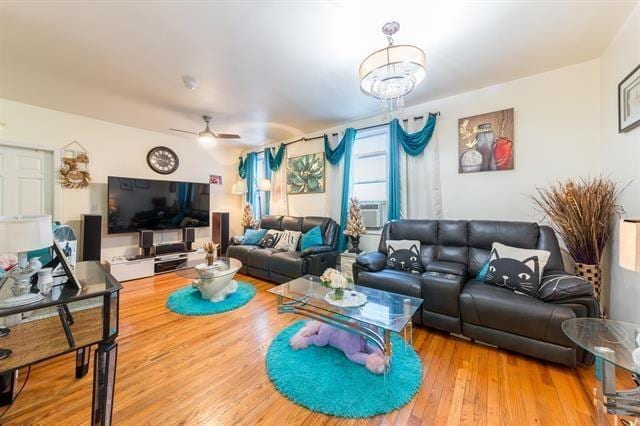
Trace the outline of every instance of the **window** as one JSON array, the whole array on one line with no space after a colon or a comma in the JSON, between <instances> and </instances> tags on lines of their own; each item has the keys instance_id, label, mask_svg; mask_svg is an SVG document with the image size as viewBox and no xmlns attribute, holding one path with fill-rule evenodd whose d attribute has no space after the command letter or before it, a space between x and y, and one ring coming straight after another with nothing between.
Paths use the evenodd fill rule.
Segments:
<instances>
[{"instance_id":1,"label":"window","mask_svg":"<svg viewBox=\"0 0 640 426\"><path fill-rule=\"evenodd\" d=\"M387 186L388 170L389 127L386 126L359 132L356 136L353 149L352 166L352 183L351 194L356 197L362 202L386 202L388 198Z\"/></svg>"}]
</instances>

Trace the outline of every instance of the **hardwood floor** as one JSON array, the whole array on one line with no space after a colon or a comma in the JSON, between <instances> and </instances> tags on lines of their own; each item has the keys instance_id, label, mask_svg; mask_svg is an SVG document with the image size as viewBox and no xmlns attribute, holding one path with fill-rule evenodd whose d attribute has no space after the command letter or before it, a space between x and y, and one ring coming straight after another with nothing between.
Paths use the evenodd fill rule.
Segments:
<instances>
[{"instance_id":1,"label":"hardwood floor","mask_svg":"<svg viewBox=\"0 0 640 426\"><path fill-rule=\"evenodd\" d=\"M169 293L187 283L186 279L169 274L158 277L124 283L121 299L121 320L114 414L114 424L336 424L428 424L511 425L515 424L576 425L594 425L594 411L592 402L593 368L580 367L574 370L473 343L424 328L416 328L414 336L414 344L424 362L423 381L420 391L408 405L388 415L365 420L336 419L311 412L288 401L274 389L265 373L264 358L272 338L285 326L298 319L295 315L276 315L275 296L265 292L273 285L243 275L238 278L256 284L258 292L254 300L240 309L216 316L194 317L181 316L168 311L164 305ZM2 424L87 424L90 418L92 370L82 379L74 379L74 356L69 355L34 366L24 391L2 420Z\"/></svg>"}]
</instances>

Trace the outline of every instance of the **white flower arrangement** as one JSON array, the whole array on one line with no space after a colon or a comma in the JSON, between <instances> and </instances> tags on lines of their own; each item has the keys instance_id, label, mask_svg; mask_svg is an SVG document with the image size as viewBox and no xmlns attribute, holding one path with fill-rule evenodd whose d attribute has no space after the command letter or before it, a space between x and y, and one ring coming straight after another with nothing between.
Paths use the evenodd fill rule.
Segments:
<instances>
[{"instance_id":1,"label":"white flower arrangement","mask_svg":"<svg viewBox=\"0 0 640 426\"><path fill-rule=\"evenodd\" d=\"M342 289L349 288L351 282L350 278L345 275L339 271L333 268L328 268L323 273L320 278L321 282L326 286L333 289Z\"/></svg>"}]
</instances>

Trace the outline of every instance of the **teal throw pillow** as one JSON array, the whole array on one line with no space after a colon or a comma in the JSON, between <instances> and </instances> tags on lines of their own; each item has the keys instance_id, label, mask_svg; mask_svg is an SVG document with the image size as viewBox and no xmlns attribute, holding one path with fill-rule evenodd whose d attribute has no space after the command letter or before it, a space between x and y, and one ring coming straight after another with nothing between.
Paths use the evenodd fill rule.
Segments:
<instances>
[{"instance_id":1,"label":"teal throw pillow","mask_svg":"<svg viewBox=\"0 0 640 426\"><path fill-rule=\"evenodd\" d=\"M315 226L306 233L301 237L301 241L300 243L302 252L308 248L315 246L323 245L323 239L321 230L319 226Z\"/></svg>"},{"instance_id":2,"label":"teal throw pillow","mask_svg":"<svg viewBox=\"0 0 640 426\"><path fill-rule=\"evenodd\" d=\"M242 241L242 245L258 245L265 235L268 229L257 229L259 230L251 229L247 229L245 232L244 237Z\"/></svg>"}]
</instances>

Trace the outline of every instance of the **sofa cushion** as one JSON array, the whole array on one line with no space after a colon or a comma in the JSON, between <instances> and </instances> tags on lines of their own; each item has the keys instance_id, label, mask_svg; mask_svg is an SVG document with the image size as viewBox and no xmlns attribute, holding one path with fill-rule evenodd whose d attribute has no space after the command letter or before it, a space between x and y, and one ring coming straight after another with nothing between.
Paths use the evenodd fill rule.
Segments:
<instances>
[{"instance_id":1,"label":"sofa cushion","mask_svg":"<svg viewBox=\"0 0 640 426\"><path fill-rule=\"evenodd\" d=\"M230 245L227 250L227 257L237 258L242 264L246 265L249 253L254 250L260 247L253 245Z\"/></svg>"},{"instance_id":2,"label":"sofa cushion","mask_svg":"<svg viewBox=\"0 0 640 426\"><path fill-rule=\"evenodd\" d=\"M414 240L387 240L387 251L388 255L387 260L387 268L414 273L420 273L424 271L420 256L420 241Z\"/></svg>"},{"instance_id":3,"label":"sofa cushion","mask_svg":"<svg viewBox=\"0 0 640 426\"><path fill-rule=\"evenodd\" d=\"M398 271L390 269L385 269L378 272L361 271L358 276L357 284L363 286L411 296L421 298L421 276L407 272Z\"/></svg>"},{"instance_id":4,"label":"sofa cushion","mask_svg":"<svg viewBox=\"0 0 640 426\"><path fill-rule=\"evenodd\" d=\"M296 251L299 245L299 241L302 234L298 231L285 230L280 237L274 248L280 250L293 252Z\"/></svg>"},{"instance_id":5,"label":"sofa cushion","mask_svg":"<svg viewBox=\"0 0 640 426\"><path fill-rule=\"evenodd\" d=\"M302 230L303 217L284 216L282 220L282 230L286 230L295 231L301 232Z\"/></svg>"},{"instance_id":6,"label":"sofa cushion","mask_svg":"<svg viewBox=\"0 0 640 426\"><path fill-rule=\"evenodd\" d=\"M320 226L315 226L303 234L300 239L300 244L301 252L311 247L316 246L320 246L324 244L323 239L322 232Z\"/></svg>"},{"instance_id":7,"label":"sofa cushion","mask_svg":"<svg viewBox=\"0 0 640 426\"><path fill-rule=\"evenodd\" d=\"M484 281L488 283L506 287L510 289L533 297L537 296L543 273L550 255L549 251L541 250L523 249L504 245L499 243L494 243L492 251L488 261L488 267L484 267L478 275L479 279L485 271Z\"/></svg>"},{"instance_id":8,"label":"sofa cushion","mask_svg":"<svg viewBox=\"0 0 640 426\"><path fill-rule=\"evenodd\" d=\"M263 216L260 221L260 228L267 229L271 229L280 230L282 226L282 222L283 216L267 215L268 216Z\"/></svg>"},{"instance_id":9,"label":"sofa cushion","mask_svg":"<svg viewBox=\"0 0 640 426\"><path fill-rule=\"evenodd\" d=\"M538 224L526 222L488 221L470 221L468 225L469 239L469 246L472 247L490 250L494 242L498 242L507 245L522 248L535 249L537 244L539 231Z\"/></svg>"},{"instance_id":10,"label":"sofa cushion","mask_svg":"<svg viewBox=\"0 0 640 426\"><path fill-rule=\"evenodd\" d=\"M456 262L440 261L434 261L426 266L426 272L446 274L460 276L465 276L467 272L467 268L466 264Z\"/></svg>"},{"instance_id":11,"label":"sofa cushion","mask_svg":"<svg viewBox=\"0 0 640 426\"><path fill-rule=\"evenodd\" d=\"M307 273L307 263L305 258L302 258L302 252L279 252L272 254L269 258L269 267L270 271L280 275L285 275L291 277L296 277L304 275Z\"/></svg>"},{"instance_id":12,"label":"sofa cushion","mask_svg":"<svg viewBox=\"0 0 640 426\"><path fill-rule=\"evenodd\" d=\"M561 330L562 321L576 317L574 313L570 308L564 306L546 303L538 299L515 293L509 289L485 284L475 280L470 280L465 285L461 292L459 300L464 333L464 323L469 323L477 325L569 347L574 346Z\"/></svg>"},{"instance_id":13,"label":"sofa cushion","mask_svg":"<svg viewBox=\"0 0 640 426\"><path fill-rule=\"evenodd\" d=\"M253 267L265 270L269 270L269 259L274 253L278 253L278 250L271 248L257 248L249 253L246 264Z\"/></svg>"},{"instance_id":14,"label":"sofa cushion","mask_svg":"<svg viewBox=\"0 0 640 426\"><path fill-rule=\"evenodd\" d=\"M277 243L284 232L273 229L268 229L266 233L258 245L263 248L274 248Z\"/></svg>"},{"instance_id":15,"label":"sofa cushion","mask_svg":"<svg viewBox=\"0 0 640 426\"><path fill-rule=\"evenodd\" d=\"M261 242L267 231L266 229L246 229L244 235L242 242L243 245L257 245Z\"/></svg>"},{"instance_id":16,"label":"sofa cushion","mask_svg":"<svg viewBox=\"0 0 640 426\"><path fill-rule=\"evenodd\" d=\"M313 228L317 226L320 227L321 232L324 232L331 219L326 217L307 216L303 218L301 229L300 228L301 232L306 233Z\"/></svg>"},{"instance_id":17,"label":"sofa cushion","mask_svg":"<svg viewBox=\"0 0 640 426\"><path fill-rule=\"evenodd\" d=\"M538 298L547 302L555 302L577 297L588 297L593 295L593 288L592 284L582 278L564 273L549 274L543 278L542 283L539 289Z\"/></svg>"}]
</instances>

